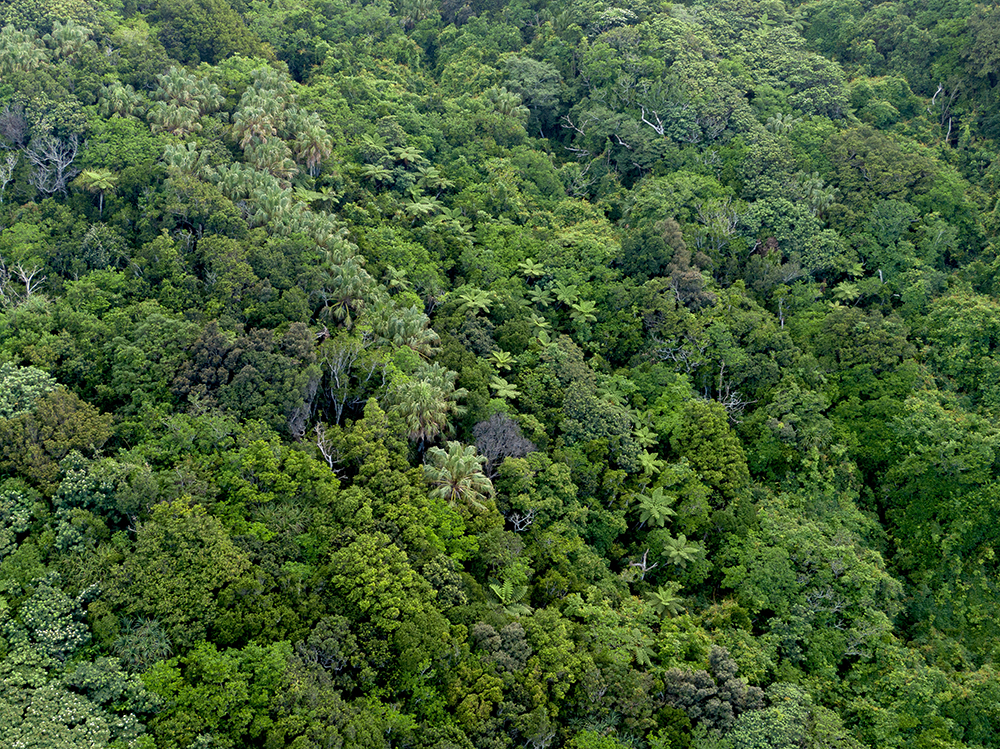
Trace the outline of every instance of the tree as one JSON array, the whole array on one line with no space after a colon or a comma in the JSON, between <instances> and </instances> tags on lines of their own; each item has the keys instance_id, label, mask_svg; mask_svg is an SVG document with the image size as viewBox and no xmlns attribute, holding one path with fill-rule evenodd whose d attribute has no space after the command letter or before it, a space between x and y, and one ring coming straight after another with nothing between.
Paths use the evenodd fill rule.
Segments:
<instances>
[{"instance_id":1,"label":"tree","mask_svg":"<svg viewBox=\"0 0 1000 749\"><path fill-rule=\"evenodd\" d=\"M226 0L159 0L151 17L159 26L159 37L170 54L186 63L203 61L214 64L236 55L250 58L274 56L247 28L243 20Z\"/></svg>"},{"instance_id":2,"label":"tree","mask_svg":"<svg viewBox=\"0 0 1000 749\"><path fill-rule=\"evenodd\" d=\"M127 84L123 85L120 81L114 81L113 83L103 86L99 99L99 111L102 116L110 118L126 117L142 112L142 99L132 86Z\"/></svg>"},{"instance_id":3,"label":"tree","mask_svg":"<svg viewBox=\"0 0 1000 749\"><path fill-rule=\"evenodd\" d=\"M5 25L0 31L0 73L7 75L18 73L27 73L39 67L48 61L48 51L42 46L37 43L37 37L33 31L20 31L12 25Z\"/></svg>"},{"instance_id":4,"label":"tree","mask_svg":"<svg viewBox=\"0 0 1000 749\"><path fill-rule=\"evenodd\" d=\"M676 498L669 494L665 493L663 487L657 487L648 494L643 493L636 495L640 510L640 524L645 526L648 522L651 527L662 527L666 524L669 517L676 515L672 505Z\"/></svg>"},{"instance_id":5,"label":"tree","mask_svg":"<svg viewBox=\"0 0 1000 749\"><path fill-rule=\"evenodd\" d=\"M54 378L36 367L18 367L8 362L0 366L0 419L8 419L31 411L36 400L51 391L56 385Z\"/></svg>"},{"instance_id":6,"label":"tree","mask_svg":"<svg viewBox=\"0 0 1000 749\"><path fill-rule=\"evenodd\" d=\"M287 188L299 170L291 159L292 151L283 140L272 136L262 140L251 142L246 149L247 160L256 168L269 173L277 179L281 187Z\"/></svg>"},{"instance_id":7,"label":"tree","mask_svg":"<svg viewBox=\"0 0 1000 749\"><path fill-rule=\"evenodd\" d=\"M14 178L14 171L19 161L20 157L18 153L10 153L5 155L3 161L6 163L0 163L0 205L3 201L3 194L7 186Z\"/></svg>"},{"instance_id":8,"label":"tree","mask_svg":"<svg viewBox=\"0 0 1000 749\"><path fill-rule=\"evenodd\" d=\"M189 497L181 497L169 502L163 502L154 507L150 519L137 528L135 547L115 573L117 586L110 592L113 601L121 606L129 616L154 619L160 622L169 639L178 649L185 650L208 634L226 609L237 583L250 568L249 560L235 545L223 525Z\"/></svg>"},{"instance_id":9,"label":"tree","mask_svg":"<svg viewBox=\"0 0 1000 749\"><path fill-rule=\"evenodd\" d=\"M97 48L90 38L94 32L70 19L64 23L58 20L53 22L52 31L41 39L52 48L56 56L71 60L79 56L84 50Z\"/></svg>"},{"instance_id":10,"label":"tree","mask_svg":"<svg viewBox=\"0 0 1000 749\"><path fill-rule=\"evenodd\" d=\"M252 644L242 649L218 650L214 643L200 643L182 656L155 664L143 677L148 689L172 708L150 720L150 729L160 742L172 746L245 746L265 735L273 722L267 716L268 707L277 698L292 650L289 642L279 642L264 646Z\"/></svg>"},{"instance_id":11,"label":"tree","mask_svg":"<svg viewBox=\"0 0 1000 749\"><path fill-rule=\"evenodd\" d=\"M354 316L363 310L374 295L377 289L377 284L364 267L364 258L354 253L354 248L342 241L333 250L327 250L321 270L323 277L323 285L320 292L324 302L321 314L331 317L343 323L349 329L354 325Z\"/></svg>"},{"instance_id":12,"label":"tree","mask_svg":"<svg viewBox=\"0 0 1000 749\"><path fill-rule=\"evenodd\" d=\"M487 458L477 454L474 446L463 446L460 442L449 441L446 446L447 450L437 447L428 448L425 456L424 473L429 484L433 487L431 495L445 500L454 505L480 511L485 509L485 501L493 496L494 490L492 483L482 471Z\"/></svg>"},{"instance_id":13,"label":"tree","mask_svg":"<svg viewBox=\"0 0 1000 749\"><path fill-rule=\"evenodd\" d=\"M33 169L28 181L39 191L50 195L59 192L66 194L68 182L79 173L79 169L72 167L79 148L79 137L74 134L65 139L48 136L32 140L31 145L23 152Z\"/></svg>"},{"instance_id":14,"label":"tree","mask_svg":"<svg viewBox=\"0 0 1000 749\"><path fill-rule=\"evenodd\" d=\"M486 459L485 467L491 476L507 457L520 458L537 449L534 444L522 436L520 426L505 413L497 413L485 421L476 424L472 429L477 452Z\"/></svg>"},{"instance_id":15,"label":"tree","mask_svg":"<svg viewBox=\"0 0 1000 749\"><path fill-rule=\"evenodd\" d=\"M432 605L434 590L411 566L405 553L384 533L361 534L349 544L333 552L331 556L331 582L338 595L349 605L354 619L369 621L380 630L387 633L395 630L404 622L427 610Z\"/></svg>"},{"instance_id":16,"label":"tree","mask_svg":"<svg viewBox=\"0 0 1000 749\"><path fill-rule=\"evenodd\" d=\"M104 445L111 434L112 417L83 402L73 393L63 388L57 388L35 398L31 408L7 419L0 419L0 467L20 472L47 489L54 484L59 471L59 462L74 449L90 453Z\"/></svg>"},{"instance_id":17,"label":"tree","mask_svg":"<svg viewBox=\"0 0 1000 749\"><path fill-rule=\"evenodd\" d=\"M682 567L686 566L689 562L694 561L701 550L701 546L697 543L689 542L684 533L675 538L668 538L664 545L663 555L672 564Z\"/></svg>"},{"instance_id":18,"label":"tree","mask_svg":"<svg viewBox=\"0 0 1000 749\"><path fill-rule=\"evenodd\" d=\"M763 691L757 687L749 686L737 676L738 668L727 650L718 646L712 646L709 655L709 671L685 671L675 668L669 669L664 675L664 690L667 704L682 709L694 723L728 731L741 714L762 709L765 704Z\"/></svg>"},{"instance_id":19,"label":"tree","mask_svg":"<svg viewBox=\"0 0 1000 749\"><path fill-rule=\"evenodd\" d=\"M422 365L411 377L401 381L389 395L393 408L402 418L411 439L423 444L434 440L450 429L450 416L462 414L465 410L456 402L468 394L467 389L455 387L456 373L435 363L431 365Z\"/></svg>"},{"instance_id":20,"label":"tree","mask_svg":"<svg viewBox=\"0 0 1000 749\"><path fill-rule=\"evenodd\" d=\"M313 114L294 123L296 134L294 139L293 146L296 156L299 160L304 162L310 175L315 177L318 173L320 163L332 154L333 142L319 117Z\"/></svg>"},{"instance_id":21,"label":"tree","mask_svg":"<svg viewBox=\"0 0 1000 749\"><path fill-rule=\"evenodd\" d=\"M647 597L658 615L668 614L672 616L678 616L684 609L682 603L683 599L677 595L681 587L679 583L671 582L664 586L660 586L655 592L647 593Z\"/></svg>"},{"instance_id":22,"label":"tree","mask_svg":"<svg viewBox=\"0 0 1000 749\"><path fill-rule=\"evenodd\" d=\"M674 451L687 459L692 469L701 476L701 480L717 492L716 502L726 506L740 498L749 484L749 473L744 452L739 440L730 428L725 410L720 403L692 400L685 405L682 420L671 437L671 445Z\"/></svg>"},{"instance_id":23,"label":"tree","mask_svg":"<svg viewBox=\"0 0 1000 749\"><path fill-rule=\"evenodd\" d=\"M104 195L109 192L113 193L116 189L118 181L118 177L109 170L105 169L96 169L92 170L83 170L75 181L76 185L89 192L99 194L99 215L103 218Z\"/></svg>"}]
</instances>

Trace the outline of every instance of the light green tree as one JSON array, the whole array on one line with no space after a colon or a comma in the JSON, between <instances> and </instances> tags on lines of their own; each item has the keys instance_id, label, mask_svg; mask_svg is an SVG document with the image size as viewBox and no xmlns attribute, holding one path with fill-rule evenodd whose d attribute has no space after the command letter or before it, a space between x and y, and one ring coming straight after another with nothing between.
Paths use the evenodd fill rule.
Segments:
<instances>
[{"instance_id":1,"label":"light green tree","mask_svg":"<svg viewBox=\"0 0 1000 749\"><path fill-rule=\"evenodd\" d=\"M82 171L75 181L76 186L89 192L99 194L99 215L103 217L103 210L105 194L114 192L117 188L118 178L114 173L106 169L93 169Z\"/></svg>"},{"instance_id":2,"label":"light green tree","mask_svg":"<svg viewBox=\"0 0 1000 749\"><path fill-rule=\"evenodd\" d=\"M434 447L428 449L425 457L424 472L428 483L433 487L431 495L445 500L454 505L467 507L477 511L486 509L485 501L492 497L494 493L493 484L483 471L486 458L477 454L475 446L467 446L455 441L448 441L445 449Z\"/></svg>"}]
</instances>

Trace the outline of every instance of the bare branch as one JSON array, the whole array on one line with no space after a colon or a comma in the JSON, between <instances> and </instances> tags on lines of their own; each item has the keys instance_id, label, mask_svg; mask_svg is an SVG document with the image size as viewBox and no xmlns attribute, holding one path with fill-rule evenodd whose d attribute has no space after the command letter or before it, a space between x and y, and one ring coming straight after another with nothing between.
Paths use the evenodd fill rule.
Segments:
<instances>
[{"instance_id":1,"label":"bare branch","mask_svg":"<svg viewBox=\"0 0 1000 749\"><path fill-rule=\"evenodd\" d=\"M326 425L322 423L318 423L313 430L316 436L316 444L323 458L330 468L336 473L339 471L336 467L340 463L341 457L328 436Z\"/></svg>"},{"instance_id":2,"label":"bare branch","mask_svg":"<svg viewBox=\"0 0 1000 749\"><path fill-rule=\"evenodd\" d=\"M655 124L646 118L646 111L643 107L641 110L641 121L653 128L655 132L661 136L664 136L666 127L663 123L657 112L653 111L652 116L657 120Z\"/></svg>"},{"instance_id":3,"label":"bare branch","mask_svg":"<svg viewBox=\"0 0 1000 749\"><path fill-rule=\"evenodd\" d=\"M640 576L640 580L644 580L645 575L659 566L659 564L654 562L650 564L648 561L648 557L649 549L647 548L644 552L641 560L629 564L630 567L638 568L641 574Z\"/></svg>"},{"instance_id":4,"label":"bare branch","mask_svg":"<svg viewBox=\"0 0 1000 749\"><path fill-rule=\"evenodd\" d=\"M66 194L68 182L79 173L79 169L72 167L72 163L75 159L79 148L79 139L75 134L64 140L48 137L40 139L25 150L25 156L34 167L29 182L41 192L51 194L58 192Z\"/></svg>"},{"instance_id":5,"label":"bare branch","mask_svg":"<svg viewBox=\"0 0 1000 749\"><path fill-rule=\"evenodd\" d=\"M3 194L6 187L12 180L14 171L19 159L19 154L16 152L6 154L5 158L6 164L0 164L0 205L3 201Z\"/></svg>"},{"instance_id":6,"label":"bare branch","mask_svg":"<svg viewBox=\"0 0 1000 749\"><path fill-rule=\"evenodd\" d=\"M517 512L513 512L507 515L506 519L511 522L516 532L520 533L528 529L533 523L537 514L536 508L531 508L523 515Z\"/></svg>"},{"instance_id":7,"label":"bare branch","mask_svg":"<svg viewBox=\"0 0 1000 749\"><path fill-rule=\"evenodd\" d=\"M39 275L42 269L40 266L27 267L22 264L8 266L4 259L0 256L0 306L14 308L24 303L40 290L41 285L45 282L46 277Z\"/></svg>"}]
</instances>

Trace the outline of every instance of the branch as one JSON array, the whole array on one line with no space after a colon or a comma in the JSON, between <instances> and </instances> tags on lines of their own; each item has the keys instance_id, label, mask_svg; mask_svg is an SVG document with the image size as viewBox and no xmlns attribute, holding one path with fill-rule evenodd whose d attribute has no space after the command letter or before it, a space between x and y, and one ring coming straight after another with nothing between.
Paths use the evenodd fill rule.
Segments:
<instances>
[{"instance_id":1,"label":"branch","mask_svg":"<svg viewBox=\"0 0 1000 749\"><path fill-rule=\"evenodd\" d=\"M642 122L650 126L661 136L665 136L665 126L662 121L657 112L653 111L652 114L656 120L656 124L654 124L646 118L646 113L644 108L641 108L641 118Z\"/></svg>"}]
</instances>

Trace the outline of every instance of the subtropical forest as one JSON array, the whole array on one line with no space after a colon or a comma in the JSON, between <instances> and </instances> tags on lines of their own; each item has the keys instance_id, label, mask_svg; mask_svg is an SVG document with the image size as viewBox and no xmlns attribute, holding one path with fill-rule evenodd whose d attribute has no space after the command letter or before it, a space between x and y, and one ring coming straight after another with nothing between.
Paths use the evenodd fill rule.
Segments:
<instances>
[{"instance_id":1,"label":"subtropical forest","mask_svg":"<svg viewBox=\"0 0 1000 749\"><path fill-rule=\"evenodd\" d=\"M36 749L547 749L956 749L1000 746L1000 247L1000 6L961 0L694 0L11 0L0 5L0 746Z\"/></svg>"}]
</instances>

